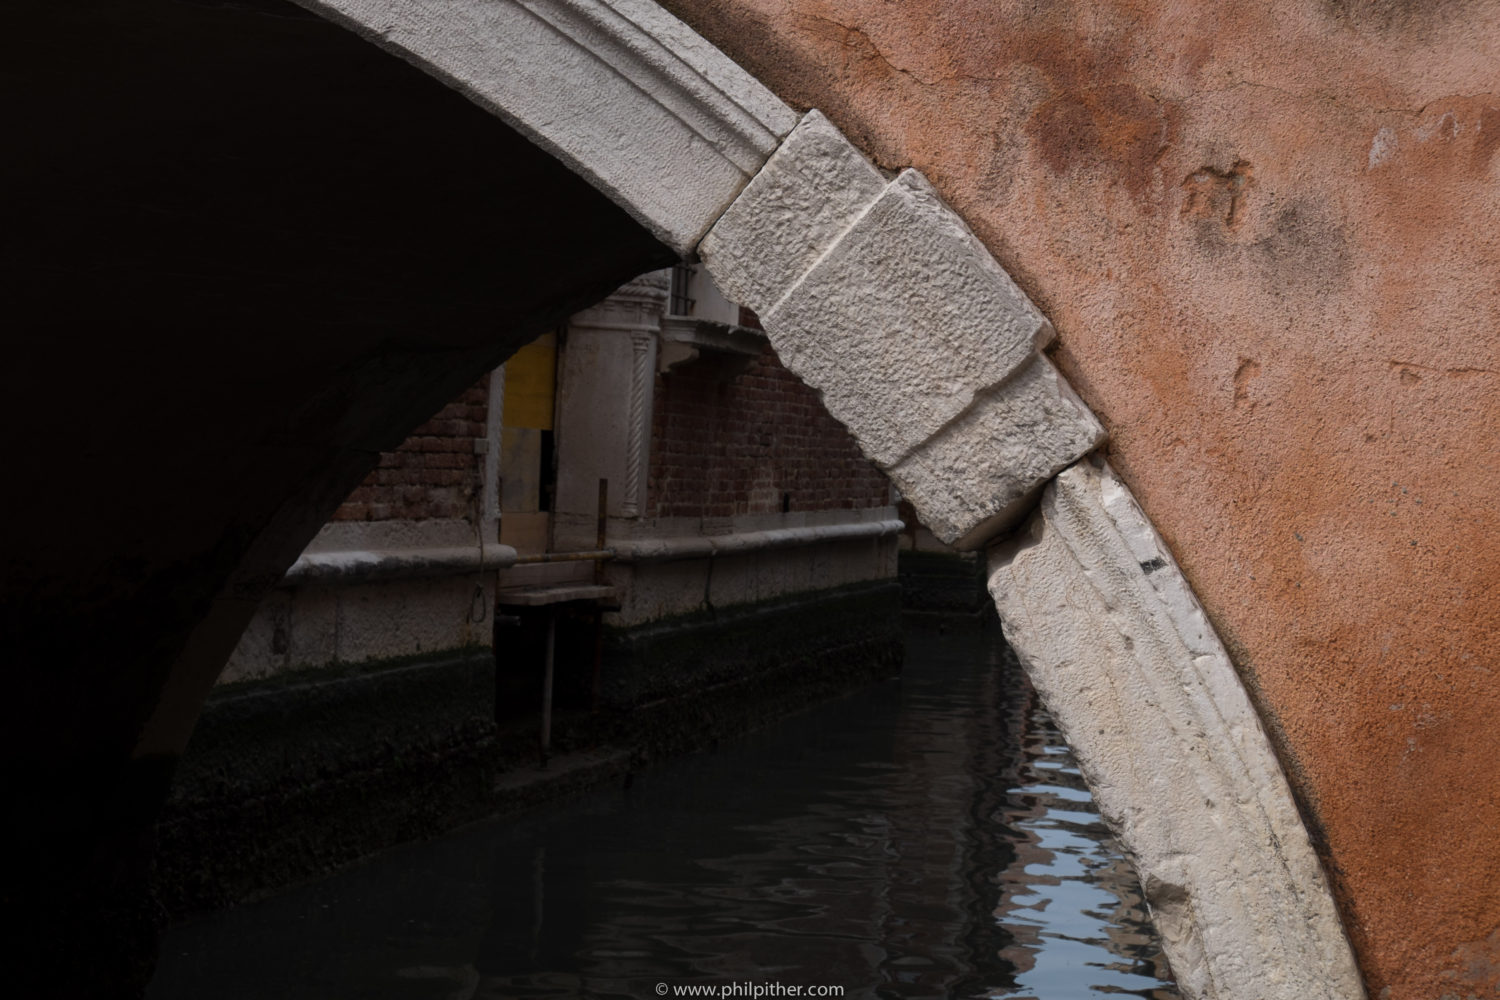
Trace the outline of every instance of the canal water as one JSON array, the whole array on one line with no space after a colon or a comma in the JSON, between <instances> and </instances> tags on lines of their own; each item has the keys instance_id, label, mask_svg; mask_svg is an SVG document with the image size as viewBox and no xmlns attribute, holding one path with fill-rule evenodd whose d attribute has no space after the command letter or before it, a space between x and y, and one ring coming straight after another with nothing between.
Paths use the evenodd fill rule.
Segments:
<instances>
[{"instance_id":1,"label":"canal water","mask_svg":"<svg viewBox=\"0 0 1500 1000\"><path fill-rule=\"evenodd\" d=\"M1100 820L1067 748L992 625L910 624L904 675L699 755L664 763L635 776L629 787L611 787L516 818L491 821L387 853L355 869L252 905L192 920L169 930L148 999L405 1000L693 995L693 987L739 988L733 995L790 995L776 989L838 987L848 997L942 997L1068 1000L1126 995L1162 1000L1176 997L1133 875Z\"/></svg>"}]
</instances>

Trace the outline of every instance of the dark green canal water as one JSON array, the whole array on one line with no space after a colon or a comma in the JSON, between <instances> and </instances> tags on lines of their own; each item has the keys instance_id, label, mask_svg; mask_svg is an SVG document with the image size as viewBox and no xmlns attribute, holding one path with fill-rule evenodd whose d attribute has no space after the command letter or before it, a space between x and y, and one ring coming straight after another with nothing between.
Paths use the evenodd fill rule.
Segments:
<instances>
[{"instance_id":1,"label":"dark green canal water","mask_svg":"<svg viewBox=\"0 0 1500 1000\"><path fill-rule=\"evenodd\" d=\"M472 998L676 996L703 987L773 997L832 987L848 997L971 997L1052 1000L1129 996L1175 998L1134 877L1101 823L1072 758L993 627L911 624L904 676L698 755L666 763L636 775L629 788L613 787L521 817L488 822L385 854L356 869L262 902L184 923L169 930L149 1000L263 998L282 1000L466 1000Z\"/></svg>"}]
</instances>

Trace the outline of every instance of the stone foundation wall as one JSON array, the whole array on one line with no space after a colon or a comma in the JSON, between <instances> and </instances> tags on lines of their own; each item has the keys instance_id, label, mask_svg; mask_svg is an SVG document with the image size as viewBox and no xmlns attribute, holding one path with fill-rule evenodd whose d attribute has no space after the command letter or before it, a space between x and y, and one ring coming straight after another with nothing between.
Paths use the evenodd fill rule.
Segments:
<instances>
[{"instance_id":1,"label":"stone foundation wall","mask_svg":"<svg viewBox=\"0 0 1500 1000\"><path fill-rule=\"evenodd\" d=\"M487 649L471 655L372 668L331 668L296 677L220 686L210 700L177 771L168 802L157 825L156 895L163 906L173 914L223 907L332 869L390 845L430 835L481 814L497 772L492 712L493 662Z\"/></svg>"},{"instance_id":2,"label":"stone foundation wall","mask_svg":"<svg viewBox=\"0 0 1500 1000\"><path fill-rule=\"evenodd\" d=\"M552 761L546 771L537 770L541 657L535 628L502 631L497 662L488 649L359 667L338 667L221 686L213 694L175 777L170 798L157 826L156 899L168 912L178 914L228 905L340 867L381 848L431 835L463 822L614 779L663 755L701 748L900 670L899 588L883 580L669 619L634 629L606 629L597 699L592 695L594 636L587 617L569 617L559 623Z\"/></svg>"},{"instance_id":3,"label":"stone foundation wall","mask_svg":"<svg viewBox=\"0 0 1500 1000\"><path fill-rule=\"evenodd\" d=\"M987 571L985 561L972 553L942 552L903 550L898 553L898 577L902 591L903 607L907 611L938 614L991 615L994 607L986 588Z\"/></svg>"}]
</instances>

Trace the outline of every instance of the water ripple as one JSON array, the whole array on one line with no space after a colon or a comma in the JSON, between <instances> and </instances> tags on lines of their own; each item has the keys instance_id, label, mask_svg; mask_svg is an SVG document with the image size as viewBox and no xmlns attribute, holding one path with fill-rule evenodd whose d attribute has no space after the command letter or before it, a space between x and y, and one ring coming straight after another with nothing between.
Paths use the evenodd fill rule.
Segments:
<instances>
[{"instance_id":1,"label":"water ripple","mask_svg":"<svg viewBox=\"0 0 1500 1000\"><path fill-rule=\"evenodd\" d=\"M1125 994L1156 1000L1175 998L1134 876L1098 816L1071 755L1010 657L991 632L952 627L911 634L905 677L781 723L709 754L670 762L638 776L631 790L609 789L513 821L484 824L385 855L364 866L262 903L180 925L168 934L150 1000L186 997L371 1000L478 1000L505 997L655 997L655 986L745 982L843 985L848 997L945 997L1062 1000Z\"/></svg>"}]
</instances>

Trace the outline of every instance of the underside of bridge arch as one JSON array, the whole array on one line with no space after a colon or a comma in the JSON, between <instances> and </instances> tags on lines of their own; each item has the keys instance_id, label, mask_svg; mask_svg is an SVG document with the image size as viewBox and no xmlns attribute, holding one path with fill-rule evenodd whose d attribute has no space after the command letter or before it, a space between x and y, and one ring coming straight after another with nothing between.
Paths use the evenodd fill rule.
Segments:
<instances>
[{"instance_id":1,"label":"underside of bridge arch","mask_svg":"<svg viewBox=\"0 0 1500 1000\"><path fill-rule=\"evenodd\" d=\"M514 130L432 78L289 3L50 3L15 7L4 60L12 155L6 156L5 264L8 356L1 391L9 436L1 630L6 647L7 910L30 929L12 988L21 995L127 996L151 964L153 923L142 893L151 819L202 700L259 599L384 450L517 347L637 274L670 264L677 256L608 199Z\"/></svg>"}]
</instances>

